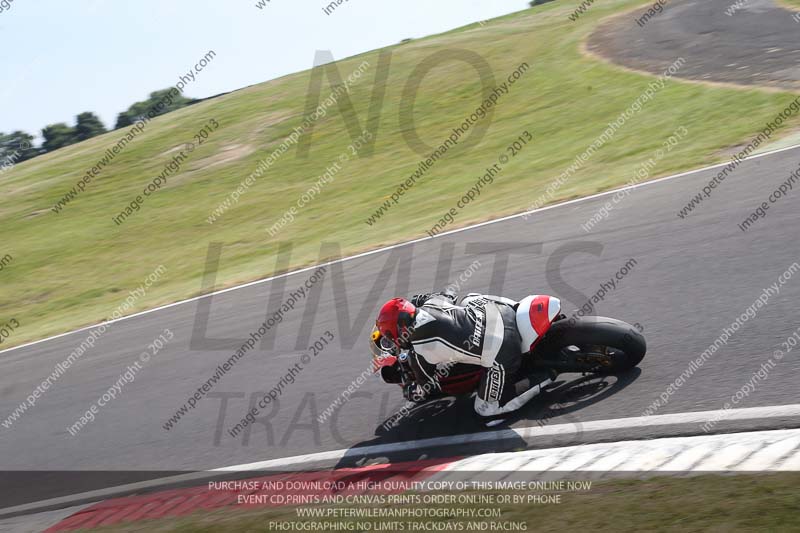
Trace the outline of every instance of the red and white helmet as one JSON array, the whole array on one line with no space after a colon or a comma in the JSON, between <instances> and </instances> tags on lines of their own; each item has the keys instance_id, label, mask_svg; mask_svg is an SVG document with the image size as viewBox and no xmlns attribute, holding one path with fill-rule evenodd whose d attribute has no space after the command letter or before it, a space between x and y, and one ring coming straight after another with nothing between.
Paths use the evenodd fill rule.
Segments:
<instances>
[{"instance_id":1,"label":"red and white helmet","mask_svg":"<svg viewBox=\"0 0 800 533\"><path fill-rule=\"evenodd\" d=\"M376 322L376 326L381 335L392 341L399 350L405 348L411 333L416 313L416 307L410 302L402 298L393 298L387 302L381 307Z\"/></svg>"}]
</instances>

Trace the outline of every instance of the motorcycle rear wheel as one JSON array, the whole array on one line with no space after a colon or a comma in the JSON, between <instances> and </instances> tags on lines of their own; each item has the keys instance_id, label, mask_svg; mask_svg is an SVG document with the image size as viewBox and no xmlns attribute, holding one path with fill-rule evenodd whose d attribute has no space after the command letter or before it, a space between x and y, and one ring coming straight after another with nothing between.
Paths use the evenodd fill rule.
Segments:
<instances>
[{"instance_id":1,"label":"motorcycle rear wheel","mask_svg":"<svg viewBox=\"0 0 800 533\"><path fill-rule=\"evenodd\" d=\"M567 318L555 322L536 346L529 362L536 368L546 367L565 372L619 373L637 366L646 354L646 342L641 333L628 323L612 318L592 316Z\"/></svg>"}]
</instances>

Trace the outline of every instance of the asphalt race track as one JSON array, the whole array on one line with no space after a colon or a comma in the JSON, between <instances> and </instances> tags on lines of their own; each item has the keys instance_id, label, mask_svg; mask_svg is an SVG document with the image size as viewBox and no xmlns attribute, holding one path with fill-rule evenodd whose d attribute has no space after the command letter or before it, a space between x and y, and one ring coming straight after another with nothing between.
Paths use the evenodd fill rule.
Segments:
<instances>
[{"instance_id":1,"label":"asphalt race track","mask_svg":"<svg viewBox=\"0 0 800 533\"><path fill-rule=\"evenodd\" d=\"M725 13L735 2L731 0L669 0L661 13L644 20L641 25L637 22L652 6L617 17L599 27L592 35L586 45L589 50L627 67L660 74L679 56L688 60L676 76L691 79L749 85L772 85L792 89L800 88L800 23L793 18L793 13L779 6L772 0L748 0L742 4L742 8L729 16Z\"/></svg>"},{"instance_id":2,"label":"asphalt race track","mask_svg":"<svg viewBox=\"0 0 800 533\"><path fill-rule=\"evenodd\" d=\"M737 226L800 167L800 147L746 161L684 219L677 214L720 170L704 170L636 188L588 233L581 227L613 197L598 197L398 247L328 266L324 279L271 332L167 432L163 426L270 314L309 278L311 270L154 311L116 323L10 428L0 427L0 469L7 471L184 471L205 469L371 444L481 431L472 418L470 401L443 401L412 413L391 431L380 426L403 405L400 390L370 378L334 416L321 423L316 420L369 365L366 340L379 305L389 297L429 291L457 280L460 272L470 272L460 291L492 292L519 298L535 292L560 296L568 313L580 307L628 263L628 271L593 312L642 324L649 352L638 371L624 377L586 380L574 375L563 375L554 390L533 402L509 423L516 427L533 425L544 418L554 424L640 416L672 382L783 273L800 259L797 225L797 184L745 233ZM660 414L721 409L800 326L800 274L799 270L656 412ZM2 353L5 385L0 390L0 419L4 420L89 334L82 331ZM796 404L800 363L793 351L737 407ZM175 337L74 437L67 430L167 327ZM253 426L233 438L227 433L266 392L273 388L328 330L336 339L303 367ZM13 476L3 486L12 492L25 485L24 476ZM672 16L667 11L645 28L653 33ZM319 255L330 259L336 243L326 243ZM41 496L56 494L59 487L40 487ZM669 10L691 5L677 0ZM203 327L203 312L210 312L207 329ZM77 486L64 486L60 492L82 490Z\"/></svg>"},{"instance_id":3,"label":"asphalt race track","mask_svg":"<svg viewBox=\"0 0 800 533\"><path fill-rule=\"evenodd\" d=\"M520 297L529 293L551 293L563 297L567 311L577 308L632 257L637 263L597 308L598 313L641 323L650 346L640 374L618 385L609 377L601 391L579 389L568 395L553 394L530 406L514 425L530 425L553 403L552 423L637 416L763 292L800 257L797 235L796 199L790 195L773 206L755 226L743 233L737 225L800 165L800 148L747 161L684 220L676 213L718 171L709 170L635 189L588 235L581 227L611 196L602 197L488 225L334 265L319 288L319 303L295 308L276 329L275 348L251 352L212 391L229 397L222 426L227 430L246 414L251 394L271 389L301 357L296 343L301 325L313 341L329 329L337 340L303 369L280 396L280 408L267 413L269 425L256 424L249 435L232 438L223 431L215 443L223 400L206 397L168 432L161 426L234 350L191 350L190 345L198 301L175 306L119 322L16 423L1 433L0 454L5 470L184 470L203 469L405 438L418 438L476 430L467 401L449 409L428 410L387 434L378 428L401 404L400 390L370 379L340 411L335 424L312 422L368 365L364 342L379 303L395 294L430 290L435 286L440 254L452 250L452 280L477 259L481 264L461 290L489 291L493 277L501 294ZM720 408L800 325L796 302L800 296L799 272L657 412L666 413ZM245 339L264 320L269 294L284 280L287 293L306 281L307 272L213 296L208 336ZM2 390L2 413L9 413L88 333L81 332L4 353L6 381L15 384ZM72 438L66 430L166 327L176 336L90 424ZM800 364L792 353L740 407L795 403ZM377 275L397 258L411 281L407 288L396 271L386 281ZM316 320L303 322L303 312L316 308ZM336 316L354 326L342 334ZM508 271L501 275L505 256Z\"/></svg>"}]
</instances>

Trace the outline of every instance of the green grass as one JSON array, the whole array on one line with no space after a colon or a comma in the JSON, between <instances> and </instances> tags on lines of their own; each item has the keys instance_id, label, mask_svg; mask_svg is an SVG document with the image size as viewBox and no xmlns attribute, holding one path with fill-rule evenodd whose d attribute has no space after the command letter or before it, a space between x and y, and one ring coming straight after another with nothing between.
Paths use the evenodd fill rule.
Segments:
<instances>
[{"instance_id":1,"label":"green grass","mask_svg":"<svg viewBox=\"0 0 800 533\"><path fill-rule=\"evenodd\" d=\"M22 325L0 348L57 333L108 317L127 294L161 263L169 270L136 306L139 310L198 294L209 242L225 242L217 283L227 286L272 274L279 241L293 242L292 268L318 261L320 240L340 242L344 255L423 235L525 129L535 136L535 143L512 160L491 187L457 217L457 226L523 210L645 90L652 77L629 72L580 55L579 44L602 18L644 3L640 0L610 0L596 4L575 23L567 18L578 2L555 2L494 20L394 47L374 157L351 160L312 203L300 210L296 220L272 239L266 231L351 143L340 113L334 111L317 123L309 159L299 159L287 152L219 221L210 226L205 219L302 120L310 72L297 73L223 96L159 117L59 215L49 210L117 140L120 133L111 133L23 163L0 177L2 251L15 257L1 272L0 323L15 317ZM671 81L560 189L553 201L589 194L623 184L675 129L684 126L690 134L654 171L653 177L720 161L725 151L749 139L795 96L775 91L742 90ZM411 72L426 56L450 48L466 49L484 56L500 81L525 60L532 68L497 107L489 132L476 148L452 150L374 227L363 223L414 169L421 157L406 146L398 117L402 92ZM416 122L421 138L434 146L475 109L480 84L473 68L452 61L435 69L423 81L416 103ZM118 227L111 221L171 159L169 151L185 144L213 118L222 125L179 172L128 221ZM350 93L362 125L366 119L378 56L377 51L339 61L338 68L345 77L366 59L372 67ZM323 96L331 90L326 81Z\"/></svg>"},{"instance_id":2,"label":"green grass","mask_svg":"<svg viewBox=\"0 0 800 533\"><path fill-rule=\"evenodd\" d=\"M527 531L541 532L590 531L638 532L642 531L729 532L800 531L798 516L800 494L797 490L800 473L781 473L731 476L709 475L694 477L658 477L645 480L625 480L594 482L588 491L562 493L561 503L538 504L408 505L413 508L500 508L502 518L486 520L515 523L527 522ZM266 532L270 521L283 522L310 521L310 518L298 518L296 508L276 508L272 509L199 512L188 517L156 520L98 528L97 532L212 533L232 531L243 532ZM468 518L430 519L467 524ZM354 524L355 519L333 518L325 521ZM359 519L358 522L372 522L374 532L379 519ZM362 508L362 505L339 505L342 509ZM412 518L408 520L420 523L425 519ZM411 530L407 523L404 531ZM393 520L408 522L402 518Z\"/></svg>"}]
</instances>

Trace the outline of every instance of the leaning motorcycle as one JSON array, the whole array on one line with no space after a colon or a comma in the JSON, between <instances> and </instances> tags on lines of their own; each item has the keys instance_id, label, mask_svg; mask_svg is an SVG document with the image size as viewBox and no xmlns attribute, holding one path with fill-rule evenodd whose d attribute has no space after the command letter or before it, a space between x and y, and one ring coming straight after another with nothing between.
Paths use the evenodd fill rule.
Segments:
<instances>
[{"instance_id":1,"label":"leaning motorcycle","mask_svg":"<svg viewBox=\"0 0 800 533\"><path fill-rule=\"evenodd\" d=\"M646 342L638 325L634 326L618 319L599 316L567 316L561 312L561 304L558 298L546 295L531 295L521 300L516 306L516 323L521 339L522 364L518 380L543 370L552 369L559 373L612 374L622 373L638 365L646 354ZM400 385L405 385L413 381L413 375L405 353L397 353L392 340L383 337L374 329L369 343L373 358L375 373L386 367L398 370L401 376ZM467 395L476 391L483 371L481 366L463 365L463 369L440 376L441 396ZM487 296L490 300L499 298Z\"/></svg>"}]
</instances>

